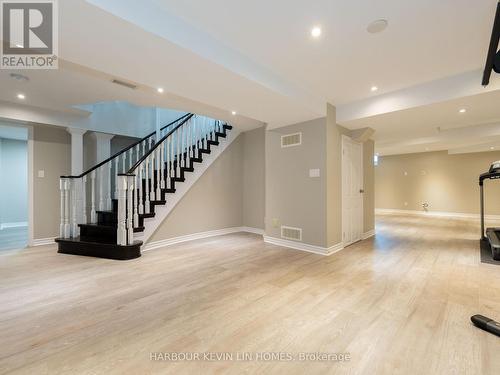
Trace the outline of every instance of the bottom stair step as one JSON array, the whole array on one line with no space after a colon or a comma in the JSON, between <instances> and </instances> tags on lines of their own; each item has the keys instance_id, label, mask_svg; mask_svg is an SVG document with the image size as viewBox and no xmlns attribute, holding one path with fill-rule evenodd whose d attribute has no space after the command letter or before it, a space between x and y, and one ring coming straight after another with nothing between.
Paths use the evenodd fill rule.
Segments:
<instances>
[{"instance_id":1,"label":"bottom stair step","mask_svg":"<svg viewBox=\"0 0 500 375\"><path fill-rule=\"evenodd\" d=\"M95 257L118 260L128 260L137 258L141 256L140 248L143 244L142 241L135 241L130 245L123 246L115 244L106 244L93 242L81 241L79 237L66 239L58 238L55 240L58 244L58 253Z\"/></svg>"}]
</instances>

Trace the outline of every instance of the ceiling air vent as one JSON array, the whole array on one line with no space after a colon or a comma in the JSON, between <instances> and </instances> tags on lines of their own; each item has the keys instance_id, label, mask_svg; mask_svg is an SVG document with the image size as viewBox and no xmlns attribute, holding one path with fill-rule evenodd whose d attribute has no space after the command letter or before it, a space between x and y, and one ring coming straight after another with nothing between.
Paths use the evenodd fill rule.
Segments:
<instances>
[{"instance_id":1,"label":"ceiling air vent","mask_svg":"<svg viewBox=\"0 0 500 375\"><path fill-rule=\"evenodd\" d=\"M299 133L295 133L281 136L281 146L282 148L296 146L301 145L302 134L300 131Z\"/></svg>"},{"instance_id":2,"label":"ceiling air vent","mask_svg":"<svg viewBox=\"0 0 500 375\"><path fill-rule=\"evenodd\" d=\"M302 230L301 228L297 228L285 226L281 226L281 237L285 239L298 241L302 241Z\"/></svg>"},{"instance_id":3,"label":"ceiling air vent","mask_svg":"<svg viewBox=\"0 0 500 375\"><path fill-rule=\"evenodd\" d=\"M137 86L131 83L123 81L117 79L113 79L112 82L112 83L126 87L130 89L136 89L137 87Z\"/></svg>"}]
</instances>

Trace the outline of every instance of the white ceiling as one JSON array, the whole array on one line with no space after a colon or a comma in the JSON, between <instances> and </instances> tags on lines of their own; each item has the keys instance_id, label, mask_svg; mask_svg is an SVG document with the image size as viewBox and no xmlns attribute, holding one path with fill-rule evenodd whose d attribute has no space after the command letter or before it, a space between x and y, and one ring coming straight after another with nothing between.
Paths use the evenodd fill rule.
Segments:
<instances>
[{"instance_id":1,"label":"white ceiling","mask_svg":"<svg viewBox=\"0 0 500 375\"><path fill-rule=\"evenodd\" d=\"M59 49L62 62L60 71L25 71L32 79L27 85L28 104L70 112L73 105L106 100L126 100L139 105L152 105L196 112L231 121L245 130L267 123L270 128L282 126L325 116L327 101L337 106L340 123L352 129L369 126L376 130L377 149L381 152L412 152L428 148L421 141L434 136L431 146L441 149L475 147L484 140L471 131L459 141L457 132L452 146L442 131L436 139L436 129L472 128L486 122L500 121L500 106L494 106L500 98L500 82L483 94L477 76L484 63L497 0L426 0L412 1L390 0L275 0L271 1L187 0L66 0L59 3ZM0 71L0 100L15 101L14 91L24 89ZM390 26L381 34L366 33L368 22L387 17ZM108 84L114 76L140 85L138 90L132 91ZM320 25L324 31L320 39L314 40L309 36L312 25ZM457 107L469 107L466 116L458 116ZM165 94L159 96L154 89L159 86L165 87ZM374 84L380 88L375 94L369 90ZM232 110L239 112L235 118L229 114Z\"/></svg>"},{"instance_id":2,"label":"white ceiling","mask_svg":"<svg viewBox=\"0 0 500 375\"><path fill-rule=\"evenodd\" d=\"M235 1L231 0L152 0L192 25L210 34L223 43L236 49L255 61L336 105L358 100L371 94L370 87L374 84L381 88L378 94L392 91L479 68L484 64L497 0L423 0L413 1L391 0L272 0ZM382 34L370 34L365 31L368 23L381 18L389 19L389 27ZM313 25L321 25L323 33L319 40L312 40L309 33Z\"/></svg>"}]
</instances>

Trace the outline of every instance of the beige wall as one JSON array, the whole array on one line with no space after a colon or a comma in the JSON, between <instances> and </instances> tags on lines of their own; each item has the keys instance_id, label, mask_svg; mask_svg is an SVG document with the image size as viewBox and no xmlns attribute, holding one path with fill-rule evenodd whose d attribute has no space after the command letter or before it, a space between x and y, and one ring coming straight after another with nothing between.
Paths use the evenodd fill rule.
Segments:
<instances>
[{"instance_id":1,"label":"beige wall","mask_svg":"<svg viewBox=\"0 0 500 375\"><path fill-rule=\"evenodd\" d=\"M243 197L243 226L261 229L265 228L264 220L265 214L265 126L257 129L243 133L243 151L242 159L243 171Z\"/></svg>"},{"instance_id":2,"label":"beige wall","mask_svg":"<svg viewBox=\"0 0 500 375\"><path fill-rule=\"evenodd\" d=\"M150 239L151 242L189 234L219 229L242 226L243 220L243 174L242 161L244 136L240 135L214 162L186 194L160 226Z\"/></svg>"},{"instance_id":3,"label":"beige wall","mask_svg":"<svg viewBox=\"0 0 500 375\"><path fill-rule=\"evenodd\" d=\"M467 213L479 213L479 197L478 176L488 170L491 163L496 160L500 160L500 152L487 152L450 155L445 151L379 157L379 164L375 169L375 208L411 210L422 210L422 202L428 202L430 211L437 211ZM486 214L500 214L500 182L488 181L485 184Z\"/></svg>"},{"instance_id":4,"label":"beige wall","mask_svg":"<svg viewBox=\"0 0 500 375\"><path fill-rule=\"evenodd\" d=\"M59 179L60 175L68 175L71 170L71 140L70 135L66 130L61 128L42 125L35 125L33 131L33 137L34 141L33 148L33 192L34 196L33 203L33 231L34 239L38 239L55 237L59 234L60 211L60 202ZM41 178L38 177L38 170L44 170L45 177Z\"/></svg>"},{"instance_id":5,"label":"beige wall","mask_svg":"<svg viewBox=\"0 0 500 375\"><path fill-rule=\"evenodd\" d=\"M374 140L368 140L363 143L363 183L364 191L363 200L364 222L363 229L364 233L374 230L375 226L375 178L374 155Z\"/></svg>"}]
</instances>

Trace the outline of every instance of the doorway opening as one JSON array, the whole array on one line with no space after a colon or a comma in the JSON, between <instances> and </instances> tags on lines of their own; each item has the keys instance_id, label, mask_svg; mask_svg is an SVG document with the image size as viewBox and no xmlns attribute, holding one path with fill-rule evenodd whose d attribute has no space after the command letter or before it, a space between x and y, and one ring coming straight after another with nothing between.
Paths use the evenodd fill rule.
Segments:
<instances>
[{"instance_id":1,"label":"doorway opening","mask_svg":"<svg viewBox=\"0 0 500 375\"><path fill-rule=\"evenodd\" d=\"M28 226L29 219L28 202L28 128L12 125L4 122L0 122L0 251L19 249L26 247L29 241Z\"/></svg>"}]
</instances>

